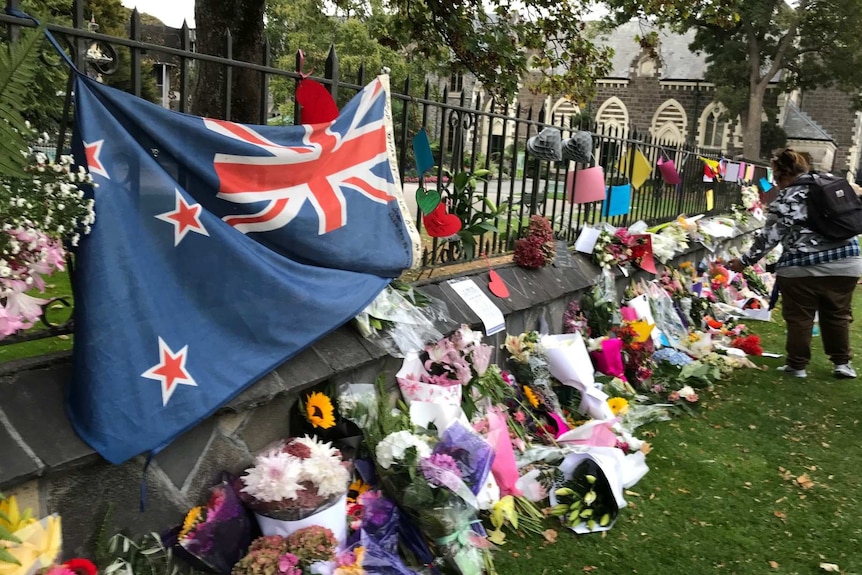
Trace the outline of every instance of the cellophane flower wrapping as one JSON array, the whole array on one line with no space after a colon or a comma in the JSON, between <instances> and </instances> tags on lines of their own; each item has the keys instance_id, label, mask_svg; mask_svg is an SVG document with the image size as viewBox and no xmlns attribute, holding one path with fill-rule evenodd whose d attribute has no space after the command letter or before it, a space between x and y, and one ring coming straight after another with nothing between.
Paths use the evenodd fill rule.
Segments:
<instances>
[{"instance_id":1,"label":"cellophane flower wrapping","mask_svg":"<svg viewBox=\"0 0 862 575\"><path fill-rule=\"evenodd\" d=\"M460 406L462 398L462 384L457 380L439 377L433 378L426 369L418 353L410 352L404 359L401 369L397 372L396 377L402 396L408 405L415 401L438 403L447 405Z\"/></svg>"},{"instance_id":2,"label":"cellophane flower wrapping","mask_svg":"<svg viewBox=\"0 0 862 575\"><path fill-rule=\"evenodd\" d=\"M359 544L363 549L361 567L366 575L415 575L415 572L406 566L396 550L392 550L381 544L379 540L362 530Z\"/></svg>"},{"instance_id":3,"label":"cellophane flower wrapping","mask_svg":"<svg viewBox=\"0 0 862 575\"><path fill-rule=\"evenodd\" d=\"M481 491L490 472L495 454L490 444L472 430L466 428L457 421L447 428L434 448L433 453L437 455L446 455L452 458L457 466L461 477L475 496Z\"/></svg>"},{"instance_id":4,"label":"cellophane flower wrapping","mask_svg":"<svg viewBox=\"0 0 862 575\"><path fill-rule=\"evenodd\" d=\"M408 353L422 351L426 344L437 341L443 337L436 327L435 322L447 323L451 322L445 302L418 292L410 286L402 289L390 285L375 298L354 320L354 324L362 335L382 348L390 355L396 357L406 357Z\"/></svg>"},{"instance_id":5,"label":"cellophane flower wrapping","mask_svg":"<svg viewBox=\"0 0 862 575\"><path fill-rule=\"evenodd\" d=\"M423 533L433 541L449 567L461 575L482 575L490 558L484 531L474 509L466 505L463 501L453 498L449 505L419 510L418 521Z\"/></svg>"},{"instance_id":6,"label":"cellophane flower wrapping","mask_svg":"<svg viewBox=\"0 0 862 575\"><path fill-rule=\"evenodd\" d=\"M686 336L688 332L687 328L680 317L673 300L669 294L663 289L652 282L648 288L651 309L657 329L667 338L671 344L678 341Z\"/></svg>"},{"instance_id":7,"label":"cellophane flower wrapping","mask_svg":"<svg viewBox=\"0 0 862 575\"><path fill-rule=\"evenodd\" d=\"M203 511L203 519L186 530L181 530L177 539L178 545L188 554L193 557L209 571L222 575L229 575L234 564L245 555L247 549L253 538L253 525L252 520L233 487L227 479L212 487L210 497Z\"/></svg>"},{"instance_id":8,"label":"cellophane flower wrapping","mask_svg":"<svg viewBox=\"0 0 862 575\"><path fill-rule=\"evenodd\" d=\"M596 370L608 376L624 378L624 366L622 358L622 353L623 341L617 338L603 338L600 343L600 349L596 350L590 352L590 357Z\"/></svg>"}]
</instances>

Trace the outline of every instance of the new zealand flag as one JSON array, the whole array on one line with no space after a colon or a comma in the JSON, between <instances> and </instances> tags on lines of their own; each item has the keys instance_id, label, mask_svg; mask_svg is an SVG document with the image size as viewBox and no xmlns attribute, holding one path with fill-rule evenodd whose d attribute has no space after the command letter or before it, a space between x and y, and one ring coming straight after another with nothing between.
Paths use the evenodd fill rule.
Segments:
<instances>
[{"instance_id":1,"label":"new zealand flag","mask_svg":"<svg viewBox=\"0 0 862 575\"><path fill-rule=\"evenodd\" d=\"M176 113L78 75L75 85L76 127L74 154L94 177L96 222L76 252L74 377L68 389L68 413L79 435L108 460L118 464L140 453L157 450L204 418L269 371L356 315L394 278L418 259L419 239L404 203L397 174L386 76L378 78L358 94L332 123L286 127L245 125Z\"/></svg>"}]
</instances>

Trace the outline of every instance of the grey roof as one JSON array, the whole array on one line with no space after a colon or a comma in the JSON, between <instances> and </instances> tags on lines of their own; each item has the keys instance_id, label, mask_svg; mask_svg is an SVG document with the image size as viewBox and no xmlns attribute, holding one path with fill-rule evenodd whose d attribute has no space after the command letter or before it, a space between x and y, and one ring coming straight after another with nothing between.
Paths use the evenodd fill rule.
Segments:
<instances>
[{"instance_id":1,"label":"grey roof","mask_svg":"<svg viewBox=\"0 0 862 575\"><path fill-rule=\"evenodd\" d=\"M600 35L596 40L599 45L612 47L615 52L608 78L628 78L634 61L641 53L641 47L634 39L636 35L643 35L654 30L658 32L659 38L658 52L662 61L661 80L703 80L706 64L705 54L692 52L688 47L694 39L694 31L690 31L683 35L674 33L665 29L649 27L633 20L616 28L609 33Z\"/></svg>"},{"instance_id":2,"label":"grey roof","mask_svg":"<svg viewBox=\"0 0 862 575\"><path fill-rule=\"evenodd\" d=\"M786 133L788 139L818 140L823 141L834 141L830 134L814 121L811 117L801 110L798 107L793 101L786 102L786 108L782 126Z\"/></svg>"}]
</instances>

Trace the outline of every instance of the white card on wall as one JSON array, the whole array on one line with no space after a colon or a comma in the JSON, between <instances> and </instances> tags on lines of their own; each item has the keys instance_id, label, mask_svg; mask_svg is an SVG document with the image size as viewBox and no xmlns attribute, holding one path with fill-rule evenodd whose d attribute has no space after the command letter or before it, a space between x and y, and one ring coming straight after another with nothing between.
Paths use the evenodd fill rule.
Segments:
<instances>
[{"instance_id":1,"label":"white card on wall","mask_svg":"<svg viewBox=\"0 0 862 575\"><path fill-rule=\"evenodd\" d=\"M502 312L497 306L479 287L471 278L464 278L462 279L450 280L448 284L465 302L479 317L485 328L485 335L489 336L502 331L505 329L505 319Z\"/></svg>"}]
</instances>

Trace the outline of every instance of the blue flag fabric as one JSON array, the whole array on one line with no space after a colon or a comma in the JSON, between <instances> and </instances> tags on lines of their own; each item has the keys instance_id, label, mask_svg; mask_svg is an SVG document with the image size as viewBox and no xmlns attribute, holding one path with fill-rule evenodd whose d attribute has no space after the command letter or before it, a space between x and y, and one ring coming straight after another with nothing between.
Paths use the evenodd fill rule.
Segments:
<instances>
[{"instance_id":1,"label":"blue flag fabric","mask_svg":"<svg viewBox=\"0 0 862 575\"><path fill-rule=\"evenodd\" d=\"M387 76L378 77L357 95L332 123L286 127L245 125L176 113L78 75L75 84L76 125L73 143L75 158L93 174L96 221L76 252L74 373L66 395L69 418L80 436L110 462L119 463L141 453L158 450L284 361L355 316L395 277L418 260L419 240L402 195L395 157Z\"/></svg>"}]
</instances>

